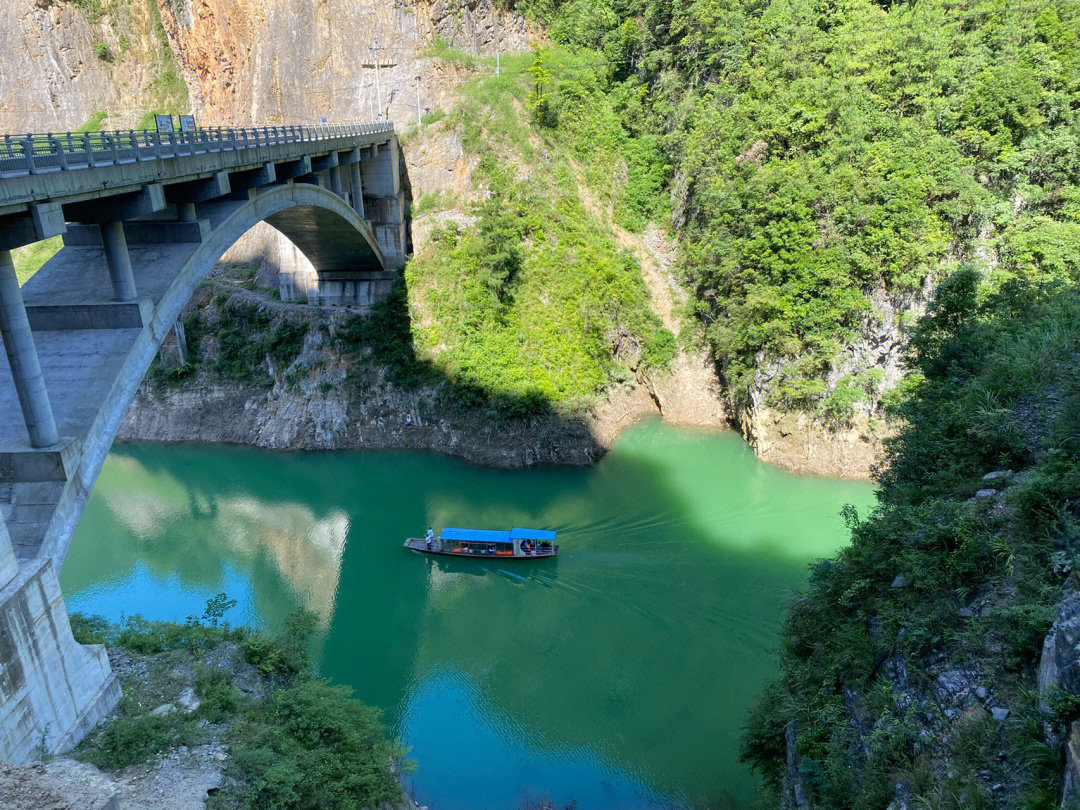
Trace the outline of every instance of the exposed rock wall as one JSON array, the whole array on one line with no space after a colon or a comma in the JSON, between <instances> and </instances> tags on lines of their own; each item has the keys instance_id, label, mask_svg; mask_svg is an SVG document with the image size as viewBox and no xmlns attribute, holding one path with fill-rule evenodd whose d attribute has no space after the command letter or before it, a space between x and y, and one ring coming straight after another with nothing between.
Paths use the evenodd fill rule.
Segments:
<instances>
[{"instance_id":1,"label":"exposed rock wall","mask_svg":"<svg viewBox=\"0 0 1080 810\"><path fill-rule=\"evenodd\" d=\"M473 418L434 405L437 395L432 391L408 394L384 383L353 394L339 387L323 392L321 383L314 379L293 387L281 380L269 391L238 385L218 385L199 380L184 388L157 390L143 386L119 430L118 439L170 442L193 441L240 444L281 450L414 448L446 453L488 466L510 468L544 464L589 465L604 452L584 421L554 417L493 423L481 414Z\"/></svg>"},{"instance_id":2,"label":"exposed rock wall","mask_svg":"<svg viewBox=\"0 0 1080 810\"><path fill-rule=\"evenodd\" d=\"M453 64L425 56L437 35L453 47L471 54L493 54L496 46L504 52L526 50L531 39L540 36L520 18L498 10L489 0L461 4L424 0L413 3L352 0L181 0L177 4L162 3L163 19L189 86L195 110L208 123L245 124L327 120L345 121L387 118L402 127L417 121L417 96L421 110L448 108L457 83L463 75Z\"/></svg>"},{"instance_id":3,"label":"exposed rock wall","mask_svg":"<svg viewBox=\"0 0 1080 810\"><path fill-rule=\"evenodd\" d=\"M0 31L5 46L0 50L0 132L66 131L83 126L98 110L112 112L106 123L114 128L134 126L143 112L151 107L150 86L156 75L159 42L154 39L152 13L145 0L124 0L114 12L93 19L68 0L4 0L0 5Z\"/></svg>"},{"instance_id":4,"label":"exposed rock wall","mask_svg":"<svg viewBox=\"0 0 1080 810\"><path fill-rule=\"evenodd\" d=\"M846 347L826 379L827 389L832 391L842 379L852 380L871 371L877 376L867 383L862 399L854 403L850 417L838 421L801 411L790 411L769 404L767 393L771 384L783 371L784 363L760 364L749 387L749 400L744 407L735 410L737 426L762 459L794 471L858 478L870 478L884 451L884 440L893 433L881 413L881 397L896 385L903 376L904 324L913 322L925 312L933 284L928 283L923 291L902 297L890 296L879 290L871 297L873 312L866 320L859 338Z\"/></svg>"}]
</instances>

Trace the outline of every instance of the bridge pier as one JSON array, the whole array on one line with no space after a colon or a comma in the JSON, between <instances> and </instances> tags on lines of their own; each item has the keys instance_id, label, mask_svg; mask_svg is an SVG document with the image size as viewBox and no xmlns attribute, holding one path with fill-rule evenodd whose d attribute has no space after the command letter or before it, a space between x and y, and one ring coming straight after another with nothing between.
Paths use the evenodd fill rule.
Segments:
<instances>
[{"instance_id":1,"label":"bridge pier","mask_svg":"<svg viewBox=\"0 0 1080 810\"><path fill-rule=\"evenodd\" d=\"M102 240L115 300L120 301L130 301L136 298L135 284L122 221L113 221L100 224Z\"/></svg>"},{"instance_id":2,"label":"bridge pier","mask_svg":"<svg viewBox=\"0 0 1080 810\"><path fill-rule=\"evenodd\" d=\"M353 207L362 218L364 217L363 192L361 174L361 168L358 160L349 164Z\"/></svg>"},{"instance_id":3,"label":"bridge pier","mask_svg":"<svg viewBox=\"0 0 1080 810\"><path fill-rule=\"evenodd\" d=\"M182 203L177 206L178 212L178 220L182 222L197 222L198 218L194 202L189 202L187 203Z\"/></svg>"},{"instance_id":4,"label":"bridge pier","mask_svg":"<svg viewBox=\"0 0 1080 810\"><path fill-rule=\"evenodd\" d=\"M10 251L0 249L0 330L21 409L32 447L38 448L56 444L59 436L29 322L16 275Z\"/></svg>"},{"instance_id":5,"label":"bridge pier","mask_svg":"<svg viewBox=\"0 0 1080 810\"><path fill-rule=\"evenodd\" d=\"M51 559L37 558L18 562L2 516L0 516L0 760L22 764L39 758L40 754L70 749L118 704L121 695L118 681L110 668L106 651L102 645L78 645L72 636L69 620Z\"/></svg>"}]
</instances>

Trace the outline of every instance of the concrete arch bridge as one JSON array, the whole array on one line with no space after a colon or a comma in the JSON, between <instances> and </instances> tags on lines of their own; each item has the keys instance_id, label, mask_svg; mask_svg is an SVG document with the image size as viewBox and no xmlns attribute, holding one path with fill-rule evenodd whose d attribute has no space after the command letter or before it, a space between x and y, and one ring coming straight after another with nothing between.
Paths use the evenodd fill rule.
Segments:
<instances>
[{"instance_id":1,"label":"concrete arch bridge","mask_svg":"<svg viewBox=\"0 0 1080 810\"><path fill-rule=\"evenodd\" d=\"M120 691L103 649L74 643L57 579L78 521L123 417L155 355L197 287L225 251L253 226L264 221L286 235L310 261L315 273L282 276L282 296L326 303L369 304L389 293L409 247L398 140L390 123L351 125L204 130L171 134L135 132L5 137L0 144L0 558L0 759L19 762L33 758L45 733L49 750L69 748L117 704ZM20 289L9 251L54 236L63 236L63 248Z\"/></svg>"}]
</instances>

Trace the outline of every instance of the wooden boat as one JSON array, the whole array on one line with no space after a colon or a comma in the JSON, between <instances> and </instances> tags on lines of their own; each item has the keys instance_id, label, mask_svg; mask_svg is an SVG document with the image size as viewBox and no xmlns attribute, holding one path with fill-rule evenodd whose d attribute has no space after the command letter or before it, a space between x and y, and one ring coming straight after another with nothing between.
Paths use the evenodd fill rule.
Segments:
<instances>
[{"instance_id":1,"label":"wooden boat","mask_svg":"<svg viewBox=\"0 0 1080 810\"><path fill-rule=\"evenodd\" d=\"M404 543L405 548L421 553L475 559L536 559L557 556L556 531L517 528L501 531L447 528L429 542L424 538L407 538Z\"/></svg>"}]
</instances>

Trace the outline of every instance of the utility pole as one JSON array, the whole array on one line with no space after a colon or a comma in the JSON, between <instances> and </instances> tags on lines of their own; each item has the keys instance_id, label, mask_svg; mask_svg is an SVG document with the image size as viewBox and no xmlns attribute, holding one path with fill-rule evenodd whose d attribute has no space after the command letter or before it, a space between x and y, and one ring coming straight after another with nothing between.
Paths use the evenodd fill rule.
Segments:
<instances>
[{"instance_id":1,"label":"utility pole","mask_svg":"<svg viewBox=\"0 0 1080 810\"><path fill-rule=\"evenodd\" d=\"M383 116L380 76L380 59L379 54L381 49L377 40L373 40L372 49L375 55L376 86L377 106L378 104L377 115L377 120L381 120Z\"/></svg>"},{"instance_id":2,"label":"utility pole","mask_svg":"<svg viewBox=\"0 0 1080 810\"><path fill-rule=\"evenodd\" d=\"M416 76L416 97L417 119L417 126L419 130L422 123L422 115L420 95L420 82L421 78L418 73Z\"/></svg>"}]
</instances>

